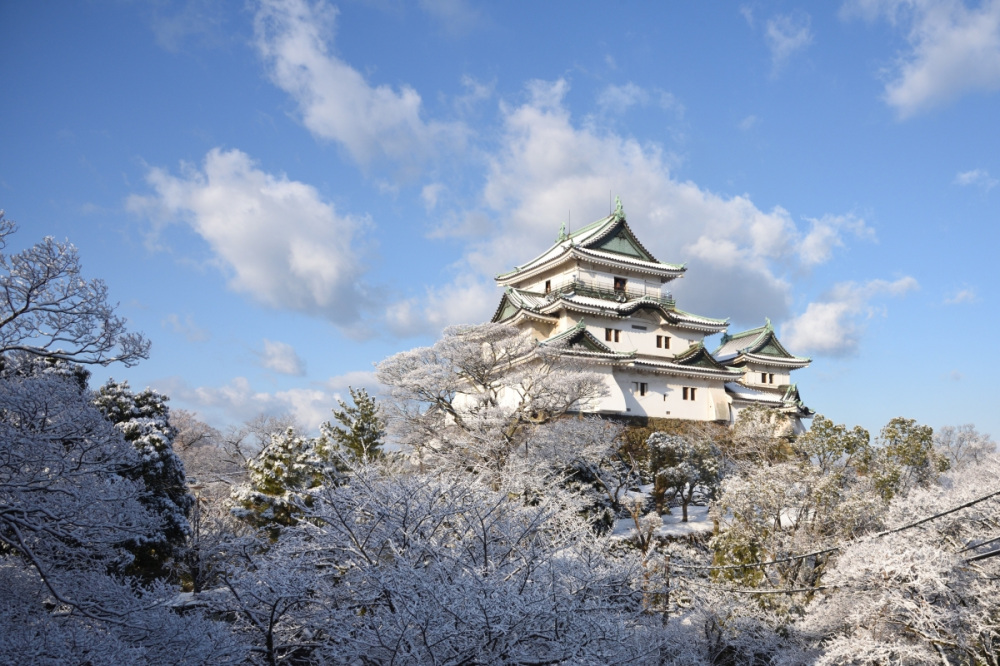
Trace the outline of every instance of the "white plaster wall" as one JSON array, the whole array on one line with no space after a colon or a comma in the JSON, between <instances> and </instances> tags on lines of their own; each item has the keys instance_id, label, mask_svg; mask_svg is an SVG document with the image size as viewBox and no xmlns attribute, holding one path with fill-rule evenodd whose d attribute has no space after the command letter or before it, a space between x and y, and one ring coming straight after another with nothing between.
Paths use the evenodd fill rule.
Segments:
<instances>
[{"instance_id":1,"label":"white plaster wall","mask_svg":"<svg viewBox=\"0 0 1000 666\"><path fill-rule=\"evenodd\" d=\"M786 385L791 383L790 376L790 371L786 368L782 368L752 364L747 364L748 371L743 380L749 385L775 388L780 385ZM774 379L773 384L769 383L765 383L761 381L761 372L774 373Z\"/></svg>"},{"instance_id":2,"label":"white plaster wall","mask_svg":"<svg viewBox=\"0 0 1000 666\"><path fill-rule=\"evenodd\" d=\"M625 319L591 316L586 317L587 329L590 333L616 351L628 352L634 351L643 356L665 359L670 359L686 351L693 345L704 340L704 335L696 332L670 327L658 322L656 315L638 315ZM605 328L619 329L619 343L605 341ZM656 335L671 337L669 349L656 348ZM632 328L634 325L647 327L645 331Z\"/></svg>"},{"instance_id":3,"label":"white plaster wall","mask_svg":"<svg viewBox=\"0 0 1000 666\"><path fill-rule=\"evenodd\" d=\"M684 378L642 373L619 369L613 374L623 399L627 415L686 419L703 421L715 419L714 400L709 391L710 387L720 387L722 383L715 383L705 380ZM640 396L633 386L632 382L646 382L648 387L646 396ZM683 387L696 388L695 400L683 400Z\"/></svg>"}]
</instances>

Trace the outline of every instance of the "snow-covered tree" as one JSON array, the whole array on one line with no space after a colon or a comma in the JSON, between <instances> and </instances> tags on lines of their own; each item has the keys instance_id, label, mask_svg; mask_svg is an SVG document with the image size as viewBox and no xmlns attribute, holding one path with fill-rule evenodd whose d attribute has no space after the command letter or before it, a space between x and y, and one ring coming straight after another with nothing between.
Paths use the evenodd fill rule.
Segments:
<instances>
[{"instance_id":1,"label":"snow-covered tree","mask_svg":"<svg viewBox=\"0 0 1000 666\"><path fill-rule=\"evenodd\" d=\"M720 479L720 453L711 441L657 432L650 435L647 441L654 474L654 488L656 492L679 498L682 509L682 522L688 522L688 507L694 496L695 491L700 488L710 496L713 496Z\"/></svg>"},{"instance_id":2,"label":"snow-covered tree","mask_svg":"<svg viewBox=\"0 0 1000 666\"><path fill-rule=\"evenodd\" d=\"M59 242L49 237L17 254L7 255L2 252L10 235L17 229L0 210L0 356L17 351L39 356L84 364L108 364L118 362L130 366L149 356L149 342L140 334L127 332L124 319L114 315L115 305L109 304L106 284L98 279L84 280L76 248L69 243Z\"/></svg>"},{"instance_id":3,"label":"snow-covered tree","mask_svg":"<svg viewBox=\"0 0 1000 666\"><path fill-rule=\"evenodd\" d=\"M370 465L355 470L348 485L316 487L305 519L287 529L268 552L246 551L245 564L226 576L230 594L217 608L237 619L237 628L253 641L263 663L310 659L317 663L396 663L565 664L658 663L660 658L659 619L643 613L640 564L634 556L610 557L608 542L595 536L575 512L543 496L530 505L506 488L494 489L469 474L386 473Z\"/></svg>"},{"instance_id":4,"label":"snow-covered tree","mask_svg":"<svg viewBox=\"0 0 1000 666\"><path fill-rule=\"evenodd\" d=\"M934 433L934 445L937 453L944 456L949 460L950 469L959 470L970 465L982 463L997 450L997 444L988 433L979 433L973 424L964 424L959 426L944 426Z\"/></svg>"},{"instance_id":5,"label":"snow-covered tree","mask_svg":"<svg viewBox=\"0 0 1000 666\"><path fill-rule=\"evenodd\" d=\"M285 431L272 435L270 443L257 455L247 462L247 481L232 490L233 514L255 527L268 529L273 539L277 537L281 528L296 524L304 504L311 501L307 491L325 482L332 483L338 478L341 462L336 452L323 437L316 439L298 435L291 427Z\"/></svg>"},{"instance_id":6,"label":"snow-covered tree","mask_svg":"<svg viewBox=\"0 0 1000 666\"><path fill-rule=\"evenodd\" d=\"M130 571L147 576L163 576L175 549L183 544L189 531L188 515L195 501L186 488L183 463L173 450L173 443L178 431L171 424L167 397L149 388L137 393L131 390L127 381L119 382L109 379L95 394L94 403L104 416L116 427L139 454L139 464L122 469L120 473L143 482L146 490L140 501L161 520L161 530L133 542L130 547L136 558Z\"/></svg>"},{"instance_id":7,"label":"snow-covered tree","mask_svg":"<svg viewBox=\"0 0 1000 666\"><path fill-rule=\"evenodd\" d=\"M348 405L342 400L337 400L341 409L333 411L334 419L340 425L333 425L328 421L321 426L321 435L352 459L358 461L366 461L380 456L385 434L385 425L375 400L364 388L356 389L348 387L353 405Z\"/></svg>"},{"instance_id":8,"label":"snow-covered tree","mask_svg":"<svg viewBox=\"0 0 1000 666\"><path fill-rule=\"evenodd\" d=\"M512 326L501 324L487 325L450 327L433 346L402 352L383 360L377 367L377 379L389 389L386 416L390 433L401 443L412 447L424 463L437 452L463 450L470 456L464 463L496 472L502 467L511 451L524 442L534 426L556 420L604 391L602 379L556 348L538 345L529 335Z\"/></svg>"},{"instance_id":9,"label":"snow-covered tree","mask_svg":"<svg viewBox=\"0 0 1000 666\"><path fill-rule=\"evenodd\" d=\"M881 430L875 447L870 448L865 470L875 481L880 491L887 500L899 494L905 494L914 487L926 487L937 480L940 473L948 470L948 458L935 450L932 427L919 424L914 420L896 416Z\"/></svg>"},{"instance_id":10,"label":"snow-covered tree","mask_svg":"<svg viewBox=\"0 0 1000 666\"><path fill-rule=\"evenodd\" d=\"M787 416L773 409L753 405L740 411L727 444L721 451L726 467L752 467L760 465L767 465L787 460L789 452L788 444L792 438L793 432L791 423Z\"/></svg>"},{"instance_id":11,"label":"snow-covered tree","mask_svg":"<svg viewBox=\"0 0 1000 666\"><path fill-rule=\"evenodd\" d=\"M722 482L719 497L712 507L712 514L720 523L720 533L711 540L716 565L732 565L782 558L834 546L845 540L870 532L880 527L885 504L875 479L866 474L865 461L868 448L868 433L860 428L849 430L818 414L810 432L787 445L788 460L767 466L743 467ZM719 573L722 577L749 585L773 588L809 588L819 585L831 555L825 554L809 558L793 560L765 568L732 569Z\"/></svg>"},{"instance_id":12,"label":"snow-covered tree","mask_svg":"<svg viewBox=\"0 0 1000 666\"><path fill-rule=\"evenodd\" d=\"M111 573L127 569L134 557L122 544L140 542L163 531L161 518L142 503L147 490L142 480L121 473L141 465L139 453L98 410L89 391L80 388L77 374L58 365L37 364L37 357L8 355L0 379L0 627L0 663L226 663L237 660L241 651L232 645L224 625L217 625L196 612L182 619L166 606L172 592L159 583L144 589Z\"/></svg>"},{"instance_id":13,"label":"snow-covered tree","mask_svg":"<svg viewBox=\"0 0 1000 666\"><path fill-rule=\"evenodd\" d=\"M1000 504L994 497L921 524L918 528L864 539L846 545L825 581L833 587L809 608L803 627L824 651L818 664L997 664L1000 660L1000 622L995 601L1000 597L1000 558L988 555L998 551L996 539L1000 525ZM932 517L999 491L1000 461L993 457L977 465L971 465L940 484L916 489L894 499L886 517L887 525L900 528L919 518Z\"/></svg>"}]
</instances>

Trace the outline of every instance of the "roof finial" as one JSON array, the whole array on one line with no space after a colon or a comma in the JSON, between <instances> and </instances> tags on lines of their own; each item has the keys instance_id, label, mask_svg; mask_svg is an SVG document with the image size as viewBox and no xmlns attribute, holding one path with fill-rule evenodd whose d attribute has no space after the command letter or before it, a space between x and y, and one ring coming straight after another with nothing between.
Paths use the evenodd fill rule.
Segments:
<instances>
[{"instance_id":1,"label":"roof finial","mask_svg":"<svg viewBox=\"0 0 1000 666\"><path fill-rule=\"evenodd\" d=\"M624 221L625 215L623 209L623 205L620 196L615 196L615 204L614 217L620 220Z\"/></svg>"},{"instance_id":2,"label":"roof finial","mask_svg":"<svg viewBox=\"0 0 1000 666\"><path fill-rule=\"evenodd\" d=\"M773 327L769 318L765 316L765 329L768 330L773 330Z\"/></svg>"},{"instance_id":3,"label":"roof finial","mask_svg":"<svg viewBox=\"0 0 1000 666\"><path fill-rule=\"evenodd\" d=\"M556 244L565 240L568 236L565 222L563 222L560 227L559 233L556 240Z\"/></svg>"}]
</instances>

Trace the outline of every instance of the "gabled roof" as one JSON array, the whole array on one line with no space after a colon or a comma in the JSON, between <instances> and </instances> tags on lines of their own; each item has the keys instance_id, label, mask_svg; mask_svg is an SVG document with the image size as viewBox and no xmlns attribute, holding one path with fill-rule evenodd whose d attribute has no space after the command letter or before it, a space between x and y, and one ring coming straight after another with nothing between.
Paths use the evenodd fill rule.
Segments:
<instances>
[{"instance_id":1,"label":"gabled roof","mask_svg":"<svg viewBox=\"0 0 1000 666\"><path fill-rule=\"evenodd\" d=\"M795 384L784 386L784 394L760 391L736 382L727 382L724 387L734 403L756 404L775 409L788 413L793 413L803 418L808 418L815 415L815 411L809 408L802 402Z\"/></svg>"},{"instance_id":2,"label":"gabled roof","mask_svg":"<svg viewBox=\"0 0 1000 666\"><path fill-rule=\"evenodd\" d=\"M626 318L641 310L657 311L670 325L704 333L715 333L725 330L729 320L708 318L676 309L662 299L649 296L641 296L619 301L587 295L571 289L541 294L508 287L491 321L496 322L510 320L516 316L531 313L548 321L554 321L554 316L564 309L587 315Z\"/></svg>"},{"instance_id":3,"label":"gabled roof","mask_svg":"<svg viewBox=\"0 0 1000 666\"><path fill-rule=\"evenodd\" d=\"M674 358L661 360L647 358L637 359L631 364L634 368L665 374L705 378L727 381L734 381L740 379L744 374L743 370L727 367L719 363L708 353L703 344L699 342Z\"/></svg>"},{"instance_id":4,"label":"gabled roof","mask_svg":"<svg viewBox=\"0 0 1000 666\"><path fill-rule=\"evenodd\" d=\"M681 365L690 366L694 366L730 372L734 371L719 363L705 348L703 342L698 342L690 347L684 352L674 357L673 362ZM738 371L738 375L742 375L743 371Z\"/></svg>"},{"instance_id":5,"label":"gabled roof","mask_svg":"<svg viewBox=\"0 0 1000 666\"><path fill-rule=\"evenodd\" d=\"M770 320L766 318L764 326L731 335L723 334L721 345L712 353L717 360L728 365L741 364L749 362L761 364L794 368L806 367L812 360L806 357L798 357L790 353L777 338Z\"/></svg>"},{"instance_id":6,"label":"gabled roof","mask_svg":"<svg viewBox=\"0 0 1000 666\"><path fill-rule=\"evenodd\" d=\"M581 319L581 321L573 327L546 340L541 344L550 345L557 345L576 351L585 351L612 354L613 350L587 331L585 321Z\"/></svg>"},{"instance_id":7,"label":"gabled roof","mask_svg":"<svg viewBox=\"0 0 1000 666\"><path fill-rule=\"evenodd\" d=\"M496 277L497 282L502 285L511 285L544 270L551 268L571 259L583 259L615 268L624 268L650 273L669 280L682 275L686 269L685 265L670 264L659 261L644 247L629 227L619 197L614 213L570 234L562 228L553 246L530 261Z\"/></svg>"}]
</instances>

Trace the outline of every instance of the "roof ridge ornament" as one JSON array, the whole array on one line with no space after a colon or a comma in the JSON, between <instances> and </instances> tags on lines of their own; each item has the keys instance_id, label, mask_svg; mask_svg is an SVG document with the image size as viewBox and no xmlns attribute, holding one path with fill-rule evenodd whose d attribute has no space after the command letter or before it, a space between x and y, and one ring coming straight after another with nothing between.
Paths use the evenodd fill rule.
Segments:
<instances>
[{"instance_id":1,"label":"roof ridge ornament","mask_svg":"<svg viewBox=\"0 0 1000 666\"><path fill-rule=\"evenodd\" d=\"M625 215L622 202L620 195L616 195L615 200L615 209L613 215L614 218L619 221L625 221Z\"/></svg>"},{"instance_id":2,"label":"roof ridge ornament","mask_svg":"<svg viewBox=\"0 0 1000 666\"><path fill-rule=\"evenodd\" d=\"M556 243L560 243L568 238L568 235L565 222L563 222L560 227L558 236L555 241Z\"/></svg>"}]
</instances>

